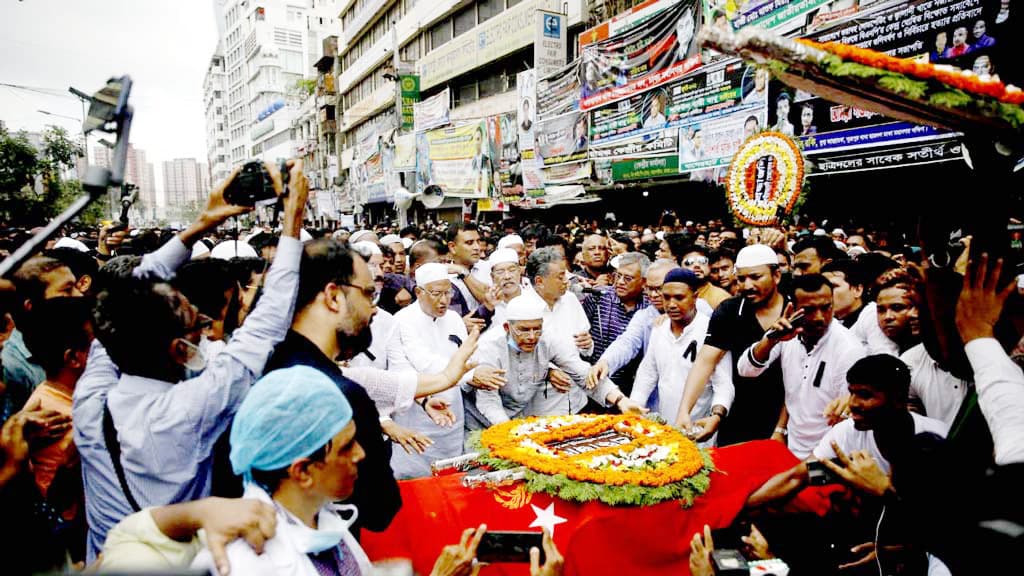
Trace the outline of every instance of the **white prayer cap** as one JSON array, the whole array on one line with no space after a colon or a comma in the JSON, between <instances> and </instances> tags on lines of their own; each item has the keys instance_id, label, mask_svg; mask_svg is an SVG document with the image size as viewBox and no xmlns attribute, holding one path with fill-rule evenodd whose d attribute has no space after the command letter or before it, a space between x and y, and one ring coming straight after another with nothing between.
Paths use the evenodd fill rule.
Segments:
<instances>
[{"instance_id":1,"label":"white prayer cap","mask_svg":"<svg viewBox=\"0 0 1024 576\"><path fill-rule=\"evenodd\" d=\"M839 228L836 228L832 230L831 234L834 236L838 235L843 237L844 238L848 237L847 236L847 235L843 229Z\"/></svg>"},{"instance_id":2,"label":"white prayer cap","mask_svg":"<svg viewBox=\"0 0 1024 576\"><path fill-rule=\"evenodd\" d=\"M773 249L766 245L760 244L749 245L740 250L736 258L735 263L735 268L747 268L766 265L778 265L778 258Z\"/></svg>"},{"instance_id":3,"label":"white prayer cap","mask_svg":"<svg viewBox=\"0 0 1024 576\"><path fill-rule=\"evenodd\" d=\"M812 235L817 236L827 236L828 234L825 229L821 228L817 228Z\"/></svg>"},{"instance_id":4,"label":"white prayer cap","mask_svg":"<svg viewBox=\"0 0 1024 576\"><path fill-rule=\"evenodd\" d=\"M351 243L359 242L362 237L374 233L370 230L367 230L359 230L351 233L348 240Z\"/></svg>"},{"instance_id":5,"label":"white prayer cap","mask_svg":"<svg viewBox=\"0 0 1024 576\"><path fill-rule=\"evenodd\" d=\"M401 238L400 240L405 250L410 250L415 241L413 239L409 238Z\"/></svg>"},{"instance_id":6,"label":"white prayer cap","mask_svg":"<svg viewBox=\"0 0 1024 576\"><path fill-rule=\"evenodd\" d=\"M304 243L310 241L314 239L312 235L308 231L304 229L300 229L300 242Z\"/></svg>"},{"instance_id":7,"label":"white prayer cap","mask_svg":"<svg viewBox=\"0 0 1024 576\"><path fill-rule=\"evenodd\" d=\"M68 237L64 237L55 242L54 248L71 248L83 252L88 252L89 250L85 244L78 240Z\"/></svg>"},{"instance_id":8,"label":"white prayer cap","mask_svg":"<svg viewBox=\"0 0 1024 576\"><path fill-rule=\"evenodd\" d=\"M506 320L510 321L533 320L543 319L544 310L546 305L544 301L535 294L524 294L511 299L506 306Z\"/></svg>"},{"instance_id":9,"label":"white prayer cap","mask_svg":"<svg viewBox=\"0 0 1024 576\"><path fill-rule=\"evenodd\" d=\"M665 232L663 231L657 231L659 232L655 233L655 237L660 241L660 240L664 240L665 236Z\"/></svg>"},{"instance_id":10,"label":"white prayer cap","mask_svg":"<svg viewBox=\"0 0 1024 576\"><path fill-rule=\"evenodd\" d=\"M509 248L498 248L493 252L489 258L490 267L505 263L512 263L519 264L519 256L515 251Z\"/></svg>"},{"instance_id":11,"label":"white prayer cap","mask_svg":"<svg viewBox=\"0 0 1024 576\"><path fill-rule=\"evenodd\" d=\"M389 245L394 243L398 243L402 242L401 238L395 234L389 234L385 236L379 240L382 245Z\"/></svg>"},{"instance_id":12,"label":"white prayer cap","mask_svg":"<svg viewBox=\"0 0 1024 576\"><path fill-rule=\"evenodd\" d=\"M376 254L383 254L379 247L375 243L368 241L360 241L351 244L352 249L361 255L365 260Z\"/></svg>"},{"instance_id":13,"label":"white prayer cap","mask_svg":"<svg viewBox=\"0 0 1024 576\"><path fill-rule=\"evenodd\" d=\"M525 242L523 240L519 235L515 234L511 234L503 237L498 241L497 248L498 250L508 248L513 245L521 245L525 246Z\"/></svg>"},{"instance_id":14,"label":"white prayer cap","mask_svg":"<svg viewBox=\"0 0 1024 576\"><path fill-rule=\"evenodd\" d=\"M612 268L617 270L619 266L619 262L622 255L619 255L612 257L609 262L609 264Z\"/></svg>"},{"instance_id":15,"label":"white prayer cap","mask_svg":"<svg viewBox=\"0 0 1024 576\"><path fill-rule=\"evenodd\" d=\"M190 258L193 260L199 259L208 256L211 252L209 248L206 243L201 241L196 241L193 245Z\"/></svg>"},{"instance_id":16,"label":"white prayer cap","mask_svg":"<svg viewBox=\"0 0 1024 576\"><path fill-rule=\"evenodd\" d=\"M861 246L854 245L850 247L846 253L852 258L867 253L867 250Z\"/></svg>"},{"instance_id":17,"label":"white prayer cap","mask_svg":"<svg viewBox=\"0 0 1024 576\"><path fill-rule=\"evenodd\" d=\"M425 288L428 284L439 281L446 280L451 280L452 276L448 272L447 265L439 263L428 263L420 266L415 272L416 280L416 285L421 288Z\"/></svg>"},{"instance_id":18,"label":"white prayer cap","mask_svg":"<svg viewBox=\"0 0 1024 576\"><path fill-rule=\"evenodd\" d=\"M688 220L685 222L685 226L690 227L694 225L694 223L692 220Z\"/></svg>"},{"instance_id":19,"label":"white prayer cap","mask_svg":"<svg viewBox=\"0 0 1024 576\"><path fill-rule=\"evenodd\" d=\"M258 255L253 247L244 242L235 240L228 240L221 243L214 247L210 253L210 257L225 260L229 260L233 258L256 258Z\"/></svg>"},{"instance_id":20,"label":"white prayer cap","mask_svg":"<svg viewBox=\"0 0 1024 576\"><path fill-rule=\"evenodd\" d=\"M651 234L653 233L651 229L650 228L646 228L643 230L643 234Z\"/></svg>"},{"instance_id":21,"label":"white prayer cap","mask_svg":"<svg viewBox=\"0 0 1024 576\"><path fill-rule=\"evenodd\" d=\"M846 252L847 248L847 245L843 242L835 239L834 243L836 247L844 252Z\"/></svg>"}]
</instances>

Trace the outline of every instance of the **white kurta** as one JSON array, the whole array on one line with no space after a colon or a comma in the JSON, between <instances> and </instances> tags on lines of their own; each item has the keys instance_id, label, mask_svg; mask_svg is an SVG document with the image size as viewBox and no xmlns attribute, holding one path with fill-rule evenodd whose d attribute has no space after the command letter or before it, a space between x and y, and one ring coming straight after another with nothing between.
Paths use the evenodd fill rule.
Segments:
<instances>
[{"instance_id":1,"label":"white kurta","mask_svg":"<svg viewBox=\"0 0 1024 576\"><path fill-rule=\"evenodd\" d=\"M705 339L710 318L698 312L678 337L673 334L669 320L653 328L646 353L638 369L631 395L632 400L645 405L654 390L658 390L658 412L671 422L678 413L687 378L697 354ZM695 420L709 416L713 405L721 405L727 409L731 407L735 394L731 371L731 362L727 359L717 363L709 384L690 412L691 419Z\"/></svg>"},{"instance_id":2,"label":"white kurta","mask_svg":"<svg viewBox=\"0 0 1024 576\"><path fill-rule=\"evenodd\" d=\"M463 343L468 337L463 320L454 312L449 310L442 318L434 318L423 311L419 303L414 303L395 314L400 345L389 346L388 359L389 370L413 370L418 373L431 374L442 372L459 346L455 339ZM419 405L415 404L403 411L394 413L392 417L397 424L425 434L435 443L422 454L409 454L402 450L394 450L391 462L396 477L401 479L430 476L430 462L463 454L464 420L462 396L458 386L433 396L447 401L456 417L456 423L450 427L437 426Z\"/></svg>"},{"instance_id":3,"label":"white kurta","mask_svg":"<svg viewBox=\"0 0 1024 576\"><path fill-rule=\"evenodd\" d=\"M962 402L970 389L970 382L958 378L941 368L929 355L923 343L906 351L900 358L910 367L911 377L909 396L912 399L919 399L923 405L927 416L943 421L947 425L951 426L959 411Z\"/></svg>"}]
</instances>

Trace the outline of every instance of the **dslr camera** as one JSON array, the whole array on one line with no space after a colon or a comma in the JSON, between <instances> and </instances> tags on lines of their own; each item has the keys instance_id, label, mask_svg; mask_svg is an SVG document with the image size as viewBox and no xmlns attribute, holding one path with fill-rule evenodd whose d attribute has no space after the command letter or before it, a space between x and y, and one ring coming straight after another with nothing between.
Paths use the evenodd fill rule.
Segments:
<instances>
[{"instance_id":1,"label":"dslr camera","mask_svg":"<svg viewBox=\"0 0 1024 576\"><path fill-rule=\"evenodd\" d=\"M258 160L250 160L243 165L239 172L225 190L224 198L227 203L240 206L254 206L274 203L277 199L277 195L274 189L272 179L262 162ZM285 186L288 180L288 172L286 161L282 160L279 167Z\"/></svg>"}]
</instances>

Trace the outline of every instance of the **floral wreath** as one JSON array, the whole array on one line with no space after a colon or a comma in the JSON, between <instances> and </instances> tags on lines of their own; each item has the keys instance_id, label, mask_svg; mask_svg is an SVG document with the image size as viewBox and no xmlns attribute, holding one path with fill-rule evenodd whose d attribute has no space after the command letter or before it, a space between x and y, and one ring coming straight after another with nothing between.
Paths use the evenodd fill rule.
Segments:
<instances>
[{"instance_id":1,"label":"floral wreath","mask_svg":"<svg viewBox=\"0 0 1024 576\"><path fill-rule=\"evenodd\" d=\"M676 429L639 416L627 415L568 415L514 420L490 427L469 441L479 444L479 462L497 470L524 467L528 491L548 493L567 500L582 502L598 500L611 505L649 505L668 500L679 500L688 507L697 496L704 493L710 484L709 474L714 468L709 455ZM603 436L615 439L584 450L573 449L573 441L591 442Z\"/></svg>"},{"instance_id":2,"label":"floral wreath","mask_svg":"<svg viewBox=\"0 0 1024 576\"><path fill-rule=\"evenodd\" d=\"M800 148L793 139L779 132L767 131L750 136L741 146L734 156L726 178L726 191L729 207L736 219L745 224L757 226L769 226L777 223L780 206L785 214L791 214L800 199L804 184L804 162Z\"/></svg>"}]
</instances>

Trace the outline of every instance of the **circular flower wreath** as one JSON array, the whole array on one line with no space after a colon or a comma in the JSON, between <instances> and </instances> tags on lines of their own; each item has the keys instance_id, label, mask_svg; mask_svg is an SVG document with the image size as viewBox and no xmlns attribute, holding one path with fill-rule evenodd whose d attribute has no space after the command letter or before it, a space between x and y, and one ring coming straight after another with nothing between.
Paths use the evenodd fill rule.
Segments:
<instances>
[{"instance_id":1,"label":"circular flower wreath","mask_svg":"<svg viewBox=\"0 0 1024 576\"><path fill-rule=\"evenodd\" d=\"M730 165L726 183L728 203L732 212L740 222L756 226L769 226L776 222L779 206L787 214L791 213L801 194L804 178L804 164L801 151L793 139L779 132L767 131L751 136L741 145Z\"/></svg>"},{"instance_id":2,"label":"circular flower wreath","mask_svg":"<svg viewBox=\"0 0 1024 576\"><path fill-rule=\"evenodd\" d=\"M709 455L676 429L641 417L629 415L569 415L515 420L493 426L482 432L474 441L479 443L480 462L496 469L505 469L523 466L526 470L527 489L531 492L545 492L564 499L583 502L597 500L610 504L648 505L667 500L680 500L687 506L710 485L709 474L714 468ZM554 444L575 438L586 439L614 431L618 441L584 451L557 448Z\"/></svg>"}]
</instances>

